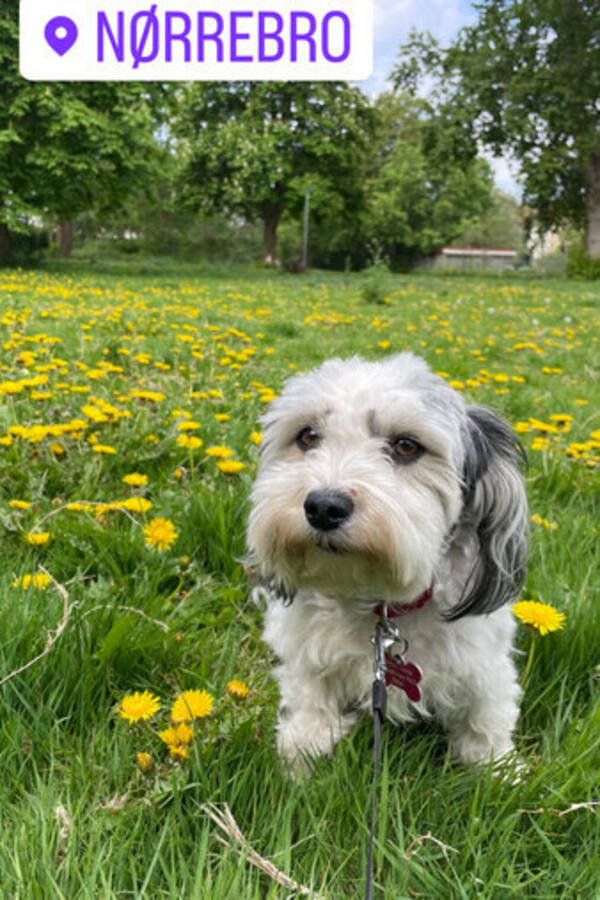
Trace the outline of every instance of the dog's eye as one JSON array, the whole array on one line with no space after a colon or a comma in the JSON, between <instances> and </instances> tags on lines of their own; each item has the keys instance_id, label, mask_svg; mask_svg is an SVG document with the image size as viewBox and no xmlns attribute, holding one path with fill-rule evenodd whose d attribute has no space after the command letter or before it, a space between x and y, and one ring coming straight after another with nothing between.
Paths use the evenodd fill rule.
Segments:
<instances>
[{"instance_id":1,"label":"dog's eye","mask_svg":"<svg viewBox=\"0 0 600 900\"><path fill-rule=\"evenodd\" d=\"M416 440L407 436L401 435L391 439L389 443L391 454L393 459L400 462L417 460L425 451L425 448Z\"/></svg>"},{"instance_id":2,"label":"dog's eye","mask_svg":"<svg viewBox=\"0 0 600 900\"><path fill-rule=\"evenodd\" d=\"M302 451L306 451L316 447L321 441L320 435L311 427L309 426L302 429L297 436L295 440L296 444Z\"/></svg>"}]
</instances>

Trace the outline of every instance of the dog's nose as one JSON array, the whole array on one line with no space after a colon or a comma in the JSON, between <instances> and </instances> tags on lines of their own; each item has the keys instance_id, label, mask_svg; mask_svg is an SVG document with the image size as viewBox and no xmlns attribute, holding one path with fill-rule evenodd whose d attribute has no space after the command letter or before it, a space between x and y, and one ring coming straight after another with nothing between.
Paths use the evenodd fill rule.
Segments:
<instances>
[{"instance_id":1,"label":"dog's nose","mask_svg":"<svg viewBox=\"0 0 600 900\"><path fill-rule=\"evenodd\" d=\"M306 517L311 526L318 530L325 531L336 529L352 514L354 507L354 502L351 496L343 491L323 490L312 490L306 497L304 503L304 509Z\"/></svg>"}]
</instances>

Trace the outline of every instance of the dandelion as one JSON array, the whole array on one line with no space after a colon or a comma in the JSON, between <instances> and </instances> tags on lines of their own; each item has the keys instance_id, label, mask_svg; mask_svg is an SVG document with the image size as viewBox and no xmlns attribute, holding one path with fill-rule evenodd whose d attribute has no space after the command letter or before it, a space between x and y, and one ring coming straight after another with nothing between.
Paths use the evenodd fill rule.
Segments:
<instances>
[{"instance_id":1,"label":"dandelion","mask_svg":"<svg viewBox=\"0 0 600 900\"><path fill-rule=\"evenodd\" d=\"M209 456L217 458L225 458L229 457L233 455L233 450L227 446L217 445L206 448L205 453Z\"/></svg>"},{"instance_id":2,"label":"dandelion","mask_svg":"<svg viewBox=\"0 0 600 900\"><path fill-rule=\"evenodd\" d=\"M187 690L178 696L172 708L171 715L172 720L176 723L189 721L193 719L206 717L211 713L215 699L205 690Z\"/></svg>"},{"instance_id":3,"label":"dandelion","mask_svg":"<svg viewBox=\"0 0 600 900\"><path fill-rule=\"evenodd\" d=\"M28 543L35 546L43 546L49 541L50 537L50 532L31 532L25 534L25 538Z\"/></svg>"},{"instance_id":4,"label":"dandelion","mask_svg":"<svg viewBox=\"0 0 600 900\"><path fill-rule=\"evenodd\" d=\"M144 752L138 752L136 755L136 763L139 769L143 774L147 774L153 769L154 765L154 760L152 756L148 753Z\"/></svg>"},{"instance_id":5,"label":"dandelion","mask_svg":"<svg viewBox=\"0 0 600 900\"><path fill-rule=\"evenodd\" d=\"M194 730L183 721L179 724L168 728L158 733L158 737L169 747L180 745L187 745L191 743L194 737Z\"/></svg>"},{"instance_id":6,"label":"dandelion","mask_svg":"<svg viewBox=\"0 0 600 900\"><path fill-rule=\"evenodd\" d=\"M189 754L187 747L180 745L171 745L169 748L169 752L171 757L179 759L184 760L188 758Z\"/></svg>"},{"instance_id":7,"label":"dandelion","mask_svg":"<svg viewBox=\"0 0 600 900\"><path fill-rule=\"evenodd\" d=\"M198 449L203 445L203 440L195 436L186 434L181 434L177 439L177 445L191 450Z\"/></svg>"},{"instance_id":8,"label":"dandelion","mask_svg":"<svg viewBox=\"0 0 600 900\"><path fill-rule=\"evenodd\" d=\"M243 682L238 680L232 680L227 683L227 691L230 696L236 699L244 699L248 695L249 689L247 685Z\"/></svg>"},{"instance_id":9,"label":"dandelion","mask_svg":"<svg viewBox=\"0 0 600 900\"><path fill-rule=\"evenodd\" d=\"M31 585L35 589L42 591L46 589L50 585L52 580L50 576L43 572L33 575L28 573L12 582L12 586L16 588L19 587L24 590L28 589Z\"/></svg>"},{"instance_id":10,"label":"dandelion","mask_svg":"<svg viewBox=\"0 0 600 900\"><path fill-rule=\"evenodd\" d=\"M149 522L144 529L145 541L146 545L151 546L161 551L169 549L171 545L175 542L178 536L173 523L169 519L161 518L155 518Z\"/></svg>"},{"instance_id":11,"label":"dandelion","mask_svg":"<svg viewBox=\"0 0 600 900\"><path fill-rule=\"evenodd\" d=\"M133 472L124 476L121 481L130 486L145 486L148 482L148 478L147 476L137 472Z\"/></svg>"},{"instance_id":12,"label":"dandelion","mask_svg":"<svg viewBox=\"0 0 600 900\"><path fill-rule=\"evenodd\" d=\"M117 452L116 448L108 445L103 445L99 443L94 443L92 446L92 451L96 453L108 454L109 455L118 453Z\"/></svg>"},{"instance_id":13,"label":"dandelion","mask_svg":"<svg viewBox=\"0 0 600 900\"><path fill-rule=\"evenodd\" d=\"M142 692L137 692L125 696L122 700L118 707L118 712L121 717L132 723L151 718L160 708L160 699L146 690Z\"/></svg>"},{"instance_id":14,"label":"dandelion","mask_svg":"<svg viewBox=\"0 0 600 900\"><path fill-rule=\"evenodd\" d=\"M9 500L9 507L13 509L26 510L31 507L31 503L26 501L22 501L17 499Z\"/></svg>"},{"instance_id":15,"label":"dandelion","mask_svg":"<svg viewBox=\"0 0 600 900\"><path fill-rule=\"evenodd\" d=\"M532 514L530 518L533 523L540 525L545 528L549 530L556 530L558 527L558 525L542 517L538 514Z\"/></svg>"},{"instance_id":16,"label":"dandelion","mask_svg":"<svg viewBox=\"0 0 600 900\"><path fill-rule=\"evenodd\" d=\"M553 606L535 601L520 601L513 606L513 612L516 617L525 624L529 625L538 630L541 635L545 635L551 632L562 629L565 618L564 614L556 610Z\"/></svg>"},{"instance_id":17,"label":"dandelion","mask_svg":"<svg viewBox=\"0 0 600 900\"><path fill-rule=\"evenodd\" d=\"M227 474L236 474L241 471L244 467L244 463L239 461L231 460L221 460L217 462L217 467L223 472Z\"/></svg>"},{"instance_id":18,"label":"dandelion","mask_svg":"<svg viewBox=\"0 0 600 900\"><path fill-rule=\"evenodd\" d=\"M525 685L532 667L535 650L536 641L538 634L544 636L550 632L562 629L566 615L556 610L553 606L535 601L520 601L512 606L514 615L522 622L532 628L532 638L526 664L521 679L521 686Z\"/></svg>"},{"instance_id":19,"label":"dandelion","mask_svg":"<svg viewBox=\"0 0 600 900\"><path fill-rule=\"evenodd\" d=\"M123 509L134 512L142 513L147 511L153 506L152 502L143 497L130 497L128 499L111 504L111 508L116 509Z\"/></svg>"},{"instance_id":20,"label":"dandelion","mask_svg":"<svg viewBox=\"0 0 600 900\"><path fill-rule=\"evenodd\" d=\"M257 446L261 446L260 445L262 441L262 433L258 431L253 431L250 436L250 438L251 442Z\"/></svg>"}]
</instances>

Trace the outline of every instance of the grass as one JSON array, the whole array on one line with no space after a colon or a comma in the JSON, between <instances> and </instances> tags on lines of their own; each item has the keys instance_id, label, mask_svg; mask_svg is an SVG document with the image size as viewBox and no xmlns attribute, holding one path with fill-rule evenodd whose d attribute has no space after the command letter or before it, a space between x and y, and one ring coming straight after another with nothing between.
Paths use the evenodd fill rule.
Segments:
<instances>
[{"instance_id":1,"label":"grass","mask_svg":"<svg viewBox=\"0 0 600 900\"><path fill-rule=\"evenodd\" d=\"M261 641L261 612L250 600L242 564L247 498L258 456L252 438L258 415L286 377L335 354L360 353L370 358L409 348L422 355L472 401L494 407L518 428L529 455L528 491L533 515L531 562L524 597L552 604L567 615L564 630L538 639L516 741L528 770L518 785L449 764L444 736L434 724L420 723L403 730L384 729L376 844L376 881L381 897L600 897L600 831L596 806L600 755L598 551L598 345L599 303L594 287L558 280L464 277L389 277L386 296L366 301L360 276L320 273L292 277L256 270L207 270L126 264L111 268L54 265L50 270L0 272L0 471L0 680L0 762L4 774L1 792L0 893L13 898L275 898L289 893L217 841L203 803L228 804L252 847L322 898L361 897L365 869L371 773L371 729L366 719L339 745L334 760L320 760L310 781L292 783L281 770L273 744L277 697L268 653ZM165 726L174 696L185 689L205 689L216 699L213 715L198 721L187 761L172 759L156 732ZM162 699L162 711L151 722L129 725L115 713L124 695L147 689ZM143 529L155 516L172 520L179 537L163 552L146 544ZM225 445L245 467L228 476L204 450ZM176 443L184 421L198 422L203 446L193 451ZM145 513L108 507L130 497L143 497L153 505ZM54 581L44 590L13 584L45 570ZM249 696L237 701L226 690L231 678L248 683ZM135 765L138 751L152 753L155 768L145 776ZM129 487L121 479L133 471L148 476L147 486ZM26 532L50 532L43 547L26 544ZM522 668L532 635L522 628ZM20 674L10 675L49 647L48 653ZM66 608L64 632L55 634ZM31 505L15 510L14 499Z\"/></svg>"}]
</instances>

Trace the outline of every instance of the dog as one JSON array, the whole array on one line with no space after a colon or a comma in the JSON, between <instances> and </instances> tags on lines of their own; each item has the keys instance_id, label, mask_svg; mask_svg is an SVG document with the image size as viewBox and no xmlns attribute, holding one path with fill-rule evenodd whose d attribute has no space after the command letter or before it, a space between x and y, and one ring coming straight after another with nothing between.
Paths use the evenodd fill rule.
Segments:
<instances>
[{"instance_id":1,"label":"dog","mask_svg":"<svg viewBox=\"0 0 600 900\"><path fill-rule=\"evenodd\" d=\"M452 758L463 763L496 763L511 753L521 694L511 653L515 623L508 603L516 597L524 580L528 548L528 506L519 464L526 461L522 446L505 421L484 407L467 405L461 395L411 353L405 352L374 363L358 357L329 360L307 374L292 377L264 415L261 458L252 492L247 534L249 557L270 589L263 637L280 661L275 671L281 697L277 729L279 752L297 772L310 765L315 757L332 753L335 743L351 729L359 713L370 709L373 679L373 634L377 616L398 629L398 653L386 657L387 718L397 724L419 716L438 718L448 736Z\"/></svg>"}]
</instances>

